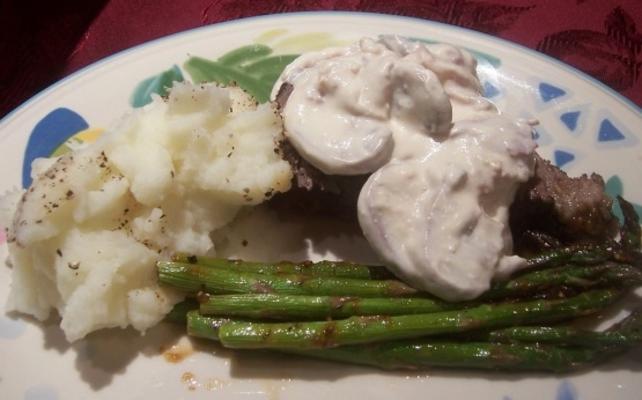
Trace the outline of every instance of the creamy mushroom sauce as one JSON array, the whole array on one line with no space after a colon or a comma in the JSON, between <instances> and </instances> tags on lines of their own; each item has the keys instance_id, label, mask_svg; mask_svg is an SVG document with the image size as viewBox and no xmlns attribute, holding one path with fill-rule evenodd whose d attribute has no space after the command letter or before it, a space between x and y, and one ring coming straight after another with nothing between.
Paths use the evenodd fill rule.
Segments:
<instances>
[{"instance_id":1,"label":"creamy mushroom sauce","mask_svg":"<svg viewBox=\"0 0 642 400\"><path fill-rule=\"evenodd\" d=\"M354 175L374 172L361 190L358 203L359 222L366 238L394 273L413 285L448 300L468 300L476 297L488 289L493 278L510 273L525 264L523 259L511 255L512 243L508 223L508 210L518 185L532 176L534 144L529 123L513 121L502 116L491 102L482 96L482 88L476 73L476 61L467 51L448 45L438 44L429 45L392 36L385 36L379 39L365 38L350 46L303 55L288 66L274 86L273 99L283 83L291 83L293 89L281 112L287 137L303 157L326 174Z\"/></svg>"}]
</instances>

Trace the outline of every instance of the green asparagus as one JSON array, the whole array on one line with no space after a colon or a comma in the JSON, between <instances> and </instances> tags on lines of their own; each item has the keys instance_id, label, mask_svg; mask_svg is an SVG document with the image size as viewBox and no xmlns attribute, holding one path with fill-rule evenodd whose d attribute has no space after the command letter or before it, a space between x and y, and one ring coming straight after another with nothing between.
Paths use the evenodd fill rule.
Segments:
<instances>
[{"instance_id":1,"label":"green asparagus","mask_svg":"<svg viewBox=\"0 0 642 400\"><path fill-rule=\"evenodd\" d=\"M197 264L189 264L173 262L159 262L157 266L160 282L193 294L203 291L215 294L274 294L363 297L420 297L444 305L446 304L397 280L377 280L325 277L302 274L268 274L233 271L227 268L208 267ZM596 287L619 286L633 286L642 284L642 270L625 264L607 263L606 264L577 266L572 265L561 267L538 270L525 273L508 281L497 283L480 298L483 300L530 296L535 293L563 287L579 288L583 290Z\"/></svg>"},{"instance_id":2,"label":"green asparagus","mask_svg":"<svg viewBox=\"0 0 642 400\"><path fill-rule=\"evenodd\" d=\"M252 293L276 293L298 295L359 296L364 297L399 297L417 294L417 290L397 280L373 280L326 277L321 277L299 274L291 274L275 275L233 271L221 268L211 268L195 264L187 264L159 262L157 266L159 281L164 284L169 285L189 293L207 292L215 294Z\"/></svg>"},{"instance_id":3,"label":"green asparagus","mask_svg":"<svg viewBox=\"0 0 642 400\"><path fill-rule=\"evenodd\" d=\"M205 315L209 315L263 319L294 320L321 320L327 318L343 318L356 315L394 315L427 313L464 308L468 303L450 303L430 298L372 298L317 296L301 296L266 294L242 294L238 295L226 295L210 296L207 301L200 305L200 312Z\"/></svg>"},{"instance_id":4,"label":"green asparagus","mask_svg":"<svg viewBox=\"0 0 642 400\"><path fill-rule=\"evenodd\" d=\"M580 329L568 326L518 326L468 334L459 338L479 343L483 342L494 343L535 343L562 346L576 346L592 348L627 348L642 343L642 311L637 310L621 321L605 331L599 332ZM218 329L222 324L233 320L228 318L204 316L194 309L183 315L182 320L187 322L188 335L215 340L219 340Z\"/></svg>"},{"instance_id":5,"label":"green asparagus","mask_svg":"<svg viewBox=\"0 0 642 400\"><path fill-rule=\"evenodd\" d=\"M495 283L480 299L496 299L508 297L522 297L551 289L567 287L582 289L587 289L597 287L607 287L611 286L630 287L642 284L642 271L629 265L610 263L595 265L571 265L560 267L537 270L525 273L506 281Z\"/></svg>"},{"instance_id":6,"label":"green asparagus","mask_svg":"<svg viewBox=\"0 0 642 400\"><path fill-rule=\"evenodd\" d=\"M521 327L513 327L491 331L485 334L475 335L475 339L482 339L489 342L511 343L520 342L555 344L569 346L583 346L591 348L601 348L629 346L642 342L642 333L639 331L629 331L621 329L617 329L603 332L597 332L582 330L572 327L534 327L523 326ZM633 322L637 324L638 328L642 325L642 314L636 313L628 318Z\"/></svg>"},{"instance_id":7,"label":"green asparagus","mask_svg":"<svg viewBox=\"0 0 642 400\"><path fill-rule=\"evenodd\" d=\"M187 326L187 331L188 335L196 337L214 340L218 340L218 331L221 325L231 320L224 318L216 318L203 316L196 310L192 310L187 312L185 318Z\"/></svg>"},{"instance_id":8,"label":"green asparagus","mask_svg":"<svg viewBox=\"0 0 642 400\"><path fill-rule=\"evenodd\" d=\"M276 323L241 322L234 321L223 324L219 330L219 339L224 346L234 348L319 348L411 338L423 336L505 327L513 325L558 321L594 313L619 298L619 292L614 290L597 290L583 293L572 298L560 300L540 300L527 302L498 304L494 305L486 304L468 309L427 314L392 316L357 316L335 321L314 322Z\"/></svg>"},{"instance_id":9,"label":"green asparagus","mask_svg":"<svg viewBox=\"0 0 642 400\"><path fill-rule=\"evenodd\" d=\"M437 367L518 371L550 371L559 372L568 371L591 365L603 359L604 355L597 350L582 348L566 348L528 343L518 343L504 344L481 342L456 342L425 339L421 340L384 342L369 345L351 346L323 349L288 349L286 352L326 360L378 367L384 369L420 369L430 367Z\"/></svg>"},{"instance_id":10,"label":"green asparagus","mask_svg":"<svg viewBox=\"0 0 642 400\"><path fill-rule=\"evenodd\" d=\"M172 258L174 262L183 263L196 264L213 267L230 269L239 272L245 272L265 274L304 274L318 276L345 278L366 279L393 279L394 277L384 266L369 266L347 262L323 261L313 263L309 261L301 262L297 263L285 261L274 263L252 262L237 260L231 260L183 254L175 254Z\"/></svg>"},{"instance_id":11,"label":"green asparagus","mask_svg":"<svg viewBox=\"0 0 642 400\"><path fill-rule=\"evenodd\" d=\"M558 248L548 251L542 253L527 259L530 267L554 267L569 264L590 265L602 263L612 259L612 252L606 246L590 245L578 245Z\"/></svg>"},{"instance_id":12,"label":"green asparagus","mask_svg":"<svg viewBox=\"0 0 642 400\"><path fill-rule=\"evenodd\" d=\"M200 314L227 317L238 317L252 319L264 319L289 321L298 320L320 320L328 318L346 318L352 316L383 315L401 315L420 314L463 309L480 305L476 302L452 303L426 298L369 298L318 296L299 296L264 294L242 294L238 295L218 295L208 296L206 300L200 304ZM513 335L530 335L529 327L522 330L502 333L509 337ZM563 331L558 332L556 328L548 334L564 336L572 334L576 331L568 327L568 332ZM550 328L541 328L543 333Z\"/></svg>"},{"instance_id":13,"label":"green asparagus","mask_svg":"<svg viewBox=\"0 0 642 400\"><path fill-rule=\"evenodd\" d=\"M377 367L385 369L416 369L430 367L444 367L490 369L502 369L514 371L533 370L561 372L586 367L620 353L642 341L642 312L635 312L622 322L613 326L607 332L594 332L565 327L515 327L496 330L455 341L436 338L425 338L332 348L316 349L279 349L278 351L329 360ZM192 336L213 340L219 340L218 332L221 325L231 320L223 318L202 316L197 311L190 311L187 318L188 333Z\"/></svg>"},{"instance_id":14,"label":"green asparagus","mask_svg":"<svg viewBox=\"0 0 642 400\"><path fill-rule=\"evenodd\" d=\"M472 302L448 303L421 292L396 279L385 268L344 262L260 263L177 254L171 262L158 262L158 274L160 282L199 297L176 305L166 320L187 324L188 335L219 341L227 348L263 348L329 360L373 366L386 369L440 367L522 370L567 371L591 365L626 350L642 341L642 312L636 312L604 332L585 331L571 326L528 326L533 324L566 321L599 311L616 300L624 288L642 285L641 231L637 214L629 203L618 197L624 220L620 228L620 240L597 245L577 245L555 249L528 259L530 269L504 282L494 283L488 292ZM578 292L575 297L559 299L542 299L548 293L569 295ZM535 237L547 245L555 245L553 237ZM229 63L235 63L245 54L230 54ZM227 69L217 66L216 73L227 74ZM265 319L297 322L256 322ZM245 49L260 53L265 49ZM516 303L516 298L531 298Z\"/></svg>"},{"instance_id":15,"label":"green asparagus","mask_svg":"<svg viewBox=\"0 0 642 400\"><path fill-rule=\"evenodd\" d=\"M620 241L625 250L632 252L639 252L642 242L641 238L642 234L639 218L632 204L623 199L621 196L616 196L624 219L620 232Z\"/></svg>"},{"instance_id":16,"label":"green asparagus","mask_svg":"<svg viewBox=\"0 0 642 400\"><path fill-rule=\"evenodd\" d=\"M613 261L625 263L634 263L639 266L640 260L640 255L639 251L640 235L633 224L631 223L623 225L622 231L623 235L620 243L614 242L602 245L589 244L587 245L576 245L558 248L545 252L527 259L530 267L552 267L569 264L586 265L590 265L602 263L608 261ZM636 213L633 209L626 212L630 212Z\"/></svg>"},{"instance_id":17,"label":"green asparagus","mask_svg":"<svg viewBox=\"0 0 642 400\"><path fill-rule=\"evenodd\" d=\"M449 367L487 369L562 371L570 370L589 365L606 357L603 353L596 349L566 348L528 343L514 343L504 344L484 342L452 342L435 339L413 339L415 340L398 341L320 349L281 349L277 351L327 360L378 367L384 369L419 369L429 367ZM193 310L188 315L188 332L191 336L213 340L218 340L218 332L221 325L229 320L202 316Z\"/></svg>"},{"instance_id":18,"label":"green asparagus","mask_svg":"<svg viewBox=\"0 0 642 400\"><path fill-rule=\"evenodd\" d=\"M491 369L515 371L531 370L561 372L585 367L606 359L624 350L635 343L631 340L598 340L597 345L609 345L607 350L597 347L561 347L550 344L530 343L530 336L526 343L512 340L507 343L495 343L484 341L448 341L432 338L428 338L318 349L281 349L277 351L334 361L378 367L384 369L418 369L432 367ZM195 311L188 313L188 332L191 336L213 340L218 340L218 329L229 320L202 316ZM578 343L575 337L566 337L560 344ZM594 341L585 343L595 345ZM588 333L577 331L581 335ZM494 336L492 331L488 336Z\"/></svg>"}]
</instances>

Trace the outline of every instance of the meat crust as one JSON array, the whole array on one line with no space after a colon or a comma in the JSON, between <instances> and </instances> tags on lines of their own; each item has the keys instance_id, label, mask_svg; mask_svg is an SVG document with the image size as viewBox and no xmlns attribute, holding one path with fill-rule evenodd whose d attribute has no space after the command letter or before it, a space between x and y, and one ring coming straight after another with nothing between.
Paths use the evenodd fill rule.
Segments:
<instances>
[{"instance_id":1,"label":"meat crust","mask_svg":"<svg viewBox=\"0 0 642 400\"><path fill-rule=\"evenodd\" d=\"M563 171L538 155L536 155L534 176L519 188L510 210L510 224L515 244L517 248L526 246L526 237L529 232L543 233L558 240L564 244L603 242L613 237L617 230L617 222L611 212L612 200L604 191L604 182L601 176L595 173L572 178Z\"/></svg>"}]
</instances>

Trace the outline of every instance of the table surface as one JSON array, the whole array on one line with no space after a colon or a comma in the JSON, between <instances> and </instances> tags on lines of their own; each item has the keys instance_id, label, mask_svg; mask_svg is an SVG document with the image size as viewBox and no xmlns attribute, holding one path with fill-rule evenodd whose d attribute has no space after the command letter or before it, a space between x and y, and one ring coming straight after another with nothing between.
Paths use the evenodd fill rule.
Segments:
<instances>
[{"instance_id":1,"label":"table surface","mask_svg":"<svg viewBox=\"0 0 642 400\"><path fill-rule=\"evenodd\" d=\"M33 0L7 0L0 3L0 54L4 55L0 67L0 118L42 89L73 72L106 56L141 43L176 32L223 21L251 16L286 12L332 10L375 12L411 16L448 23L483 32L527 46L557 58L597 78L642 107L642 0L487 0L287 0L283 1L271 0L71 0L60 2L44 2Z\"/></svg>"}]
</instances>

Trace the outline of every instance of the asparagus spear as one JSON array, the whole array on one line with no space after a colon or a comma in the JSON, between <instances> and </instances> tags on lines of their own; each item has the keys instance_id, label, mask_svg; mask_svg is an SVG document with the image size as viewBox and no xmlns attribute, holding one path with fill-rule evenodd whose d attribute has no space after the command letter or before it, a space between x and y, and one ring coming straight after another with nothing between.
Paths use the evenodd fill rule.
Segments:
<instances>
[{"instance_id":1,"label":"asparagus spear","mask_svg":"<svg viewBox=\"0 0 642 400\"><path fill-rule=\"evenodd\" d=\"M384 266L369 266L348 262L323 261L315 262L306 261L297 263L286 261L274 263L252 262L237 260L231 260L183 254L175 254L172 258L173 261L180 263L199 264L199 265L229 269L239 272L246 272L266 274L305 274L317 276L363 279L390 279L394 277Z\"/></svg>"},{"instance_id":2,"label":"asparagus spear","mask_svg":"<svg viewBox=\"0 0 642 400\"><path fill-rule=\"evenodd\" d=\"M287 352L320 359L372 366L384 369L420 369L430 367L438 367L519 371L551 371L558 372L567 371L590 365L603 359L598 350L579 348L566 348L528 343L520 343L502 344L482 342L455 342L424 339L420 340L386 342L367 345L341 347L325 349L288 349Z\"/></svg>"},{"instance_id":3,"label":"asparagus spear","mask_svg":"<svg viewBox=\"0 0 642 400\"><path fill-rule=\"evenodd\" d=\"M321 349L280 349L281 352L334 361L378 367L384 369L418 369L428 367L443 367L489 369L560 371L568 370L591 364L599 359L599 351L584 349L566 349L553 346L543 346L535 344L502 344L483 342L451 342L436 340L421 339L415 340L399 341ZM220 327L230 320L203 316L196 311L190 311L187 315L187 327L189 335L210 340L217 340Z\"/></svg>"},{"instance_id":4,"label":"asparagus spear","mask_svg":"<svg viewBox=\"0 0 642 400\"><path fill-rule=\"evenodd\" d=\"M475 339L483 339L484 341L506 343L523 342L581 346L592 348L626 347L642 342L642 313L636 311L624 320L621 329L617 326L607 331L597 332L582 330L572 327L531 327L527 326L504 328L475 336Z\"/></svg>"},{"instance_id":5,"label":"asparagus spear","mask_svg":"<svg viewBox=\"0 0 642 400\"><path fill-rule=\"evenodd\" d=\"M564 346L581 346L595 349L600 348L627 348L642 342L642 311L635 311L621 322L616 324L607 331L599 332L584 330L567 326L518 326L498 329L480 333L476 333L461 339L468 339L478 343L486 342L491 343L534 343ZM188 335L214 340L218 340L218 329L224 323L233 321L229 318L204 316L194 309L183 315L182 320L187 322Z\"/></svg>"},{"instance_id":6,"label":"asparagus spear","mask_svg":"<svg viewBox=\"0 0 642 400\"><path fill-rule=\"evenodd\" d=\"M607 263L596 265L571 265L560 267L537 270L525 273L507 281L497 282L480 299L496 299L508 297L522 297L554 288L563 287L569 287L581 289L587 289L597 287L618 286L629 287L642 284L642 271L629 265L612 263Z\"/></svg>"},{"instance_id":7,"label":"asparagus spear","mask_svg":"<svg viewBox=\"0 0 642 400\"><path fill-rule=\"evenodd\" d=\"M372 366L387 369L416 369L428 367L447 367L520 370L544 370L561 371L593 363L598 360L599 351L586 349L565 349L552 346L545 346L534 344L502 344L483 342L451 342L423 339L415 341L399 341L321 349L280 349L279 351L327 360ZM202 316L196 311L190 311L187 315L187 327L189 335L210 340L218 340L219 328L229 320Z\"/></svg>"},{"instance_id":8,"label":"asparagus spear","mask_svg":"<svg viewBox=\"0 0 642 400\"><path fill-rule=\"evenodd\" d=\"M642 312L634 312L633 314L607 331L598 333L567 328L533 327L515 327L487 332L485 337L507 343L492 343L484 340L481 333L473 342L449 341L441 339L427 338L320 349L282 349L278 351L335 361L373 366L385 369L416 369L428 367L446 367L518 370L567 371L587 366L606 359L642 341ZM190 311L187 317L188 334L194 336L218 341L218 332L221 325L231 320L223 318L202 316L196 311ZM567 347L574 344L587 347ZM559 329L558 333L551 334L553 329Z\"/></svg>"},{"instance_id":9,"label":"asparagus spear","mask_svg":"<svg viewBox=\"0 0 642 400\"><path fill-rule=\"evenodd\" d=\"M369 298L326 296L300 296L267 294L214 295L200 305L201 314L246 318L290 320L302 319L307 320L331 318L343 318L356 315L396 315L428 313L473 307L479 302L451 303L428 297L390 298ZM522 296L554 287L565 286L587 289L598 286L632 286L642 283L642 272L632 266L619 265L573 266L532 272L507 282L497 283L482 299L495 299L520 295Z\"/></svg>"},{"instance_id":10,"label":"asparagus spear","mask_svg":"<svg viewBox=\"0 0 642 400\"><path fill-rule=\"evenodd\" d=\"M631 251L639 251L642 244L641 235L642 237L642 230L640 226L639 218L632 204L628 202L620 196L616 196L624 218L624 221L621 227L620 234L620 242L625 249Z\"/></svg>"},{"instance_id":11,"label":"asparagus spear","mask_svg":"<svg viewBox=\"0 0 642 400\"><path fill-rule=\"evenodd\" d=\"M165 262L159 262L157 266L159 279L161 283L173 286L178 289L191 293L203 291L215 294L250 293L277 293L299 295L359 296L364 297L398 297L416 294L417 290L397 280L373 280L327 277L321 277L299 274L291 274L275 275L233 271L221 268L211 268L195 264L184 264Z\"/></svg>"},{"instance_id":12,"label":"asparagus spear","mask_svg":"<svg viewBox=\"0 0 642 400\"><path fill-rule=\"evenodd\" d=\"M224 318L218 318L203 316L196 310L192 310L188 312L187 311L185 319L187 324L187 333L191 336L214 340L218 340L218 331L221 325L231 320Z\"/></svg>"},{"instance_id":13,"label":"asparagus spear","mask_svg":"<svg viewBox=\"0 0 642 400\"><path fill-rule=\"evenodd\" d=\"M219 327L219 339L224 346L234 348L319 348L411 338L510 326L510 325L557 321L593 313L613 302L618 296L618 292L613 290L598 290L584 293L572 298L560 300L541 300L517 303L509 303L493 305L485 304L468 309L427 314L392 316L357 316L338 321L285 323L228 322Z\"/></svg>"},{"instance_id":14,"label":"asparagus spear","mask_svg":"<svg viewBox=\"0 0 642 400\"><path fill-rule=\"evenodd\" d=\"M301 296L266 294L241 294L239 295L226 295L210 296L208 300L200 305L200 312L205 315L252 318L257 319L301 320L321 320L329 317L336 318L343 318L356 315L394 315L427 313L464 308L467 303L450 303L430 298L371 298L324 296Z\"/></svg>"},{"instance_id":15,"label":"asparagus spear","mask_svg":"<svg viewBox=\"0 0 642 400\"><path fill-rule=\"evenodd\" d=\"M605 246L591 245L576 245L574 246L562 247L547 251L527 259L530 267L551 267L569 264L590 265L602 263L613 259L612 251Z\"/></svg>"},{"instance_id":16,"label":"asparagus spear","mask_svg":"<svg viewBox=\"0 0 642 400\"><path fill-rule=\"evenodd\" d=\"M302 274L285 274L279 275L239 272L224 268L211 268L196 264L182 264L174 262L159 262L157 265L160 282L193 294L203 291L215 294L272 293L294 295L375 297L424 297L430 299L428 294L422 293L398 280L378 280L320 277ZM601 265L585 266L568 266L534 271L526 273L508 281L495 284L481 299L496 299L508 297L521 297L553 288L564 286L584 289L601 286L634 286L642 283L642 271L627 265L610 263Z\"/></svg>"},{"instance_id":17,"label":"asparagus spear","mask_svg":"<svg viewBox=\"0 0 642 400\"><path fill-rule=\"evenodd\" d=\"M297 263L285 261L274 263L251 262L239 260L231 260L183 254L178 253L172 257L174 262L184 264L196 264L204 266L227 269L238 272L244 272L264 274L302 274L316 276L362 279L395 279L393 275L383 266L372 266L346 262L322 261L314 263L308 261ZM579 245L554 249L529 258L528 262L531 267L552 267L565 266L569 264L586 265L594 265L613 260L624 261L616 248L609 246L585 245ZM626 212L625 224L623 228L622 237L626 237L632 243L640 243L639 227L634 210L630 207ZM626 207L627 203L623 203L623 211Z\"/></svg>"},{"instance_id":18,"label":"asparagus spear","mask_svg":"<svg viewBox=\"0 0 642 400\"><path fill-rule=\"evenodd\" d=\"M597 245L593 244L585 245L576 245L558 248L537 255L527 259L530 267L553 267L567 264L590 265L602 263L608 261L639 264L640 260L639 248L640 236L631 223L624 226L622 232L624 235L620 243L611 243L603 245Z\"/></svg>"}]
</instances>

